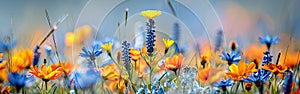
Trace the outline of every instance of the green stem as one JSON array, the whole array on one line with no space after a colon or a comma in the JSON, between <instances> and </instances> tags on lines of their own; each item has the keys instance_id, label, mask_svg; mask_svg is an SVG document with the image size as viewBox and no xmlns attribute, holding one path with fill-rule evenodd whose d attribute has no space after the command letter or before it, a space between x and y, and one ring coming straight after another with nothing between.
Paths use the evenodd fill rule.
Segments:
<instances>
[{"instance_id":1,"label":"green stem","mask_svg":"<svg viewBox=\"0 0 300 94\"><path fill-rule=\"evenodd\" d=\"M230 93L228 94L232 94L234 86L231 86Z\"/></svg>"},{"instance_id":2,"label":"green stem","mask_svg":"<svg viewBox=\"0 0 300 94\"><path fill-rule=\"evenodd\" d=\"M277 86L276 85L277 81L276 74L274 78L273 81L274 79L273 84L273 89L275 90L272 90L276 93L274 94L277 94Z\"/></svg>"},{"instance_id":3,"label":"green stem","mask_svg":"<svg viewBox=\"0 0 300 94\"><path fill-rule=\"evenodd\" d=\"M227 91L227 87L225 87L226 89L226 93L229 94L230 94L228 90Z\"/></svg>"},{"instance_id":4,"label":"green stem","mask_svg":"<svg viewBox=\"0 0 300 94\"><path fill-rule=\"evenodd\" d=\"M241 82L242 86L242 89L244 93L247 93L244 87L244 82Z\"/></svg>"},{"instance_id":5,"label":"green stem","mask_svg":"<svg viewBox=\"0 0 300 94\"><path fill-rule=\"evenodd\" d=\"M47 82L49 81L43 81L45 82L45 86L46 94L48 89L47 86Z\"/></svg>"},{"instance_id":6,"label":"green stem","mask_svg":"<svg viewBox=\"0 0 300 94\"><path fill-rule=\"evenodd\" d=\"M152 78L152 70L153 72L152 66L151 68L149 63L150 72L149 76L150 86L151 87L152 81L151 76ZM152 56L150 56L150 63L154 62L153 61ZM151 88L149 89L151 90Z\"/></svg>"},{"instance_id":7,"label":"green stem","mask_svg":"<svg viewBox=\"0 0 300 94\"><path fill-rule=\"evenodd\" d=\"M234 93L237 93L240 83L239 81L236 87L236 89Z\"/></svg>"}]
</instances>

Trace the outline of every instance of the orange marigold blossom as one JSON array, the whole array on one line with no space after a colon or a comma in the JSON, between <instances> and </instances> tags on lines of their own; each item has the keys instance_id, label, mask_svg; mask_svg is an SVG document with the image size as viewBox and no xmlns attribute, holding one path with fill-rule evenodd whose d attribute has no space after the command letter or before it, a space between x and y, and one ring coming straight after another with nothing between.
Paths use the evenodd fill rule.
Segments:
<instances>
[{"instance_id":1,"label":"orange marigold blossom","mask_svg":"<svg viewBox=\"0 0 300 94\"><path fill-rule=\"evenodd\" d=\"M165 67L167 70L171 70L175 71L180 68L181 68L183 59L183 55L181 54L177 55L175 55L171 58L172 57L167 57L165 60L165 64L164 62Z\"/></svg>"},{"instance_id":2,"label":"orange marigold blossom","mask_svg":"<svg viewBox=\"0 0 300 94\"><path fill-rule=\"evenodd\" d=\"M114 64L110 64L104 67L99 69L101 71L101 75L104 79L109 80L114 80L118 78L119 74L116 70L116 66Z\"/></svg>"},{"instance_id":3,"label":"orange marigold blossom","mask_svg":"<svg viewBox=\"0 0 300 94\"><path fill-rule=\"evenodd\" d=\"M101 71L101 75L105 80L105 87L112 91L117 90L124 92L126 88L125 84L125 80L122 77L117 71L115 64L110 64L104 67L99 69Z\"/></svg>"},{"instance_id":4,"label":"orange marigold blossom","mask_svg":"<svg viewBox=\"0 0 300 94\"><path fill-rule=\"evenodd\" d=\"M280 65L273 64L271 63L267 63L269 64L265 64L265 65L261 67L264 69L270 71L275 74L282 74L287 68L287 67Z\"/></svg>"},{"instance_id":5,"label":"orange marigold blossom","mask_svg":"<svg viewBox=\"0 0 300 94\"><path fill-rule=\"evenodd\" d=\"M12 57L10 67L9 65L10 71L15 72L19 72L24 70L25 69L30 69L31 64L32 66L33 56L33 52L30 50L23 50L13 56Z\"/></svg>"},{"instance_id":6,"label":"orange marigold blossom","mask_svg":"<svg viewBox=\"0 0 300 94\"><path fill-rule=\"evenodd\" d=\"M257 72L257 69L255 69L256 66L254 62L252 62L248 64L244 63L246 62L241 61L237 64L239 65L234 64L230 65L229 68L230 72L226 72L226 74L234 80L238 81L243 79L244 78L248 77L250 74L250 73Z\"/></svg>"},{"instance_id":7,"label":"orange marigold blossom","mask_svg":"<svg viewBox=\"0 0 300 94\"><path fill-rule=\"evenodd\" d=\"M141 56L141 51L136 49L131 48L129 52L130 52L131 59L135 61L139 60Z\"/></svg>"},{"instance_id":8,"label":"orange marigold blossom","mask_svg":"<svg viewBox=\"0 0 300 94\"><path fill-rule=\"evenodd\" d=\"M210 67L210 64L208 64L208 66L203 69L198 71L198 79L202 82L206 84L210 84L218 81L224 76L225 76L224 74L224 70L219 68L214 68Z\"/></svg>"},{"instance_id":9,"label":"orange marigold blossom","mask_svg":"<svg viewBox=\"0 0 300 94\"><path fill-rule=\"evenodd\" d=\"M66 63L60 62L59 64L61 65L58 65L62 67L60 68L62 72L65 72L63 73L67 76L71 74L74 70L76 66L76 65L69 62L64 62Z\"/></svg>"},{"instance_id":10,"label":"orange marigold blossom","mask_svg":"<svg viewBox=\"0 0 300 94\"><path fill-rule=\"evenodd\" d=\"M39 70L37 66L35 66L32 68L32 72L31 70L30 73L41 79L45 81L54 80L60 77L62 77L60 76L64 73L59 69L61 68L57 65L51 64L53 65L46 66L44 63L41 67L41 70Z\"/></svg>"}]
</instances>

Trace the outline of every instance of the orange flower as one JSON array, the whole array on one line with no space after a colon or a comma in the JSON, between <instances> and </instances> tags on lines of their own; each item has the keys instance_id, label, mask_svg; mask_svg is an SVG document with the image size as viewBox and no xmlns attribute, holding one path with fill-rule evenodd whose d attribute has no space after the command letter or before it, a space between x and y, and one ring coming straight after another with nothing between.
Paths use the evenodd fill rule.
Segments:
<instances>
[{"instance_id":1,"label":"orange flower","mask_svg":"<svg viewBox=\"0 0 300 94\"><path fill-rule=\"evenodd\" d=\"M116 66L114 64L110 64L102 68L100 68L101 74L102 77L107 80L113 80L118 79L119 74L116 70Z\"/></svg>"},{"instance_id":2,"label":"orange flower","mask_svg":"<svg viewBox=\"0 0 300 94\"><path fill-rule=\"evenodd\" d=\"M299 55L295 53L288 53L285 58L287 59L282 59L280 60L280 64L290 68L292 68L300 63L296 60L300 57L296 57Z\"/></svg>"},{"instance_id":3,"label":"orange flower","mask_svg":"<svg viewBox=\"0 0 300 94\"><path fill-rule=\"evenodd\" d=\"M112 91L113 91L117 90L121 92L125 92L126 88L125 84L125 80L124 80L121 78L113 81L110 81L112 80L106 81L106 84L109 90L110 89Z\"/></svg>"},{"instance_id":4,"label":"orange flower","mask_svg":"<svg viewBox=\"0 0 300 94\"><path fill-rule=\"evenodd\" d=\"M271 63L267 63L269 64L265 64L265 65L261 67L264 69L270 71L275 74L282 74L284 70L288 69L285 67L285 66L273 64Z\"/></svg>"},{"instance_id":5,"label":"orange flower","mask_svg":"<svg viewBox=\"0 0 300 94\"><path fill-rule=\"evenodd\" d=\"M64 72L64 73L66 76L71 75L69 74L73 72L75 68L75 64L71 64L70 62L64 62L66 63L61 62L59 63L61 67L61 71Z\"/></svg>"},{"instance_id":6,"label":"orange flower","mask_svg":"<svg viewBox=\"0 0 300 94\"><path fill-rule=\"evenodd\" d=\"M131 48L130 51L130 55L132 60L136 61L140 59L141 55L141 51L139 50L138 50Z\"/></svg>"},{"instance_id":7,"label":"orange flower","mask_svg":"<svg viewBox=\"0 0 300 94\"><path fill-rule=\"evenodd\" d=\"M124 92L126 88L124 79L121 76L118 72L117 73L116 66L113 64L109 64L111 65L108 65L102 68L100 68L101 74L101 75L105 80L105 87L112 91L118 90L122 92Z\"/></svg>"},{"instance_id":8,"label":"orange flower","mask_svg":"<svg viewBox=\"0 0 300 94\"><path fill-rule=\"evenodd\" d=\"M246 59L251 60L255 59L259 62L260 62L264 55L263 52L267 50L268 49L264 46L266 45L260 45L260 46L253 44L249 46L247 47L249 48L246 48L243 55Z\"/></svg>"},{"instance_id":9,"label":"orange flower","mask_svg":"<svg viewBox=\"0 0 300 94\"><path fill-rule=\"evenodd\" d=\"M60 72L60 67L56 66L58 65L54 65L46 66L44 63L41 67L41 71L40 69L39 71L37 66L34 66L34 67L30 73L41 79L45 81L54 80L60 77L62 77L60 76L64 73L61 71Z\"/></svg>"},{"instance_id":10,"label":"orange flower","mask_svg":"<svg viewBox=\"0 0 300 94\"><path fill-rule=\"evenodd\" d=\"M170 57L166 58L165 62L165 66L167 70L171 70L176 71L179 67L180 69L182 65L183 55L181 54L177 55L174 55L171 59Z\"/></svg>"},{"instance_id":11,"label":"orange flower","mask_svg":"<svg viewBox=\"0 0 300 94\"><path fill-rule=\"evenodd\" d=\"M141 53L143 54L147 54L147 52L148 54L147 49L145 45L143 48L142 46L142 50Z\"/></svg>"},{"instance_id":12,"label":"orange flower","mask_svg":"<svg viewBox=\"0 0 300 94\"><path fill-rule=\"evenodd\" d=\"M8 81L8 76L7 75L8 71L5 66L6 66L7 62L8 61L2 61L4 62L0 63L0 79L4 81Z\"/></svg>"},{"instance_id":13,"label":"orange flower","mask_svg":"<svg viewBox=\"0 0 300 94\"><path fill-rule=\"evenodd\" d=\"M225 73L232 78L234 80L238 81L243 79L244 78L248 77L250 73L257 72L257 69L255 69L256 66L254 62L249 63L251 64L246 64L245 62L241 61L237 64L239 65L234 64L230 65L229 68L230 72Z\"/></svg>"},{"instance_id":14,"label":"orange flower","mask_svg":"<svg viewBox=\"0 0 300 94\"><path fill-rule=\"evenodd\" d=\"M0 59L3 59L3 53L0 53Z\"/></svg>"},{"instance_id":15,"label":"orange flower","mask_svg":"<svg viewBox=\"0 0 300 94\"><path fill-rule=\"evenodd\" d=\"M10 67L9 67L12 72L19 72L24 70L25 69L29 69L32 64L33 58L33 52L29 50L25 50L21 51L15 55L13 56L12 57L11 62L12 60Z\"/></svg>"},{"instance_id":16,"label":"orange flower","mask_svg":"<svg viewBox=\"0 0 300 94\"><path fill-rule=\"evenodd\" d=\"M8 61L2 61L4 62L0 63L0 70L1 70L5 69L7 62Z\"/></svg>"},{"instance_id":17,"label":"orange flower","mask_svg":"<svg viewBox=\"0 0 300 94\"><path fill-rule=\"evenodd\" d=\"M224 70L217 68L211 68L209 64L207 67L203 69L198 71L198 79L202 82L206 84L210 84L218 81L224 76L225 76L224 74Z\"/></svg>"}]
</instances>

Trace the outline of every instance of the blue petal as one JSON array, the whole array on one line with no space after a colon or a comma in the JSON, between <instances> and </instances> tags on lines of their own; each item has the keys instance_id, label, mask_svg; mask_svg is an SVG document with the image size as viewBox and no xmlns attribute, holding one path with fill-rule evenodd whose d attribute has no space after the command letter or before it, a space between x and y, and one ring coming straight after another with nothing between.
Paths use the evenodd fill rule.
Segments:
<instances>
[{"instance_id":1,"label":"blue petal","mask_svg":"<svg viewBox=\"0 0 300 94\"><path fill-rule=\"evenodd\" d=\"M259 37L259 41L264 44L266 43L266 40L261 37Z\"/></svg>"},{"instance_id":2,"label":"blue petal","mask_svg":"<svg viewBox=\"0 0 300 94\"><path fill-rule=\"evenodd\" d=\"M93 54L97 57L98 55L99 57L102 52L101 50L100 50L97 51Z\"/></svg>"},{"instance_id":3,"label":"blue petal","mask_svg":"<svg viewBox=\"0 0 300 94\"><path fill-rule=\"evenodd\" d=\"M34 84L35 80L33 75L28 75L26 78L25 83L25 87L28 87Z\"/></svg>"},{"instance_id":4,"label":"blue petal","mask_svg":"<svg viewBox=\"0 0 300 94\"><path fill-rule=\"evenodd\" d=\"M233 60L233 62L238 62L243 58L240 56L236 57L234 57Z\"/></svg>"},{"instance_id":5,"label":"blue petal","mask_svg":"<svg viewBox=\"0 0 300 94\"><path fill-rule=\"evenodd\" d=\"M93 50L99 50L100 49L99 44L95 44L93 47Z\"/></svg>"},{"instance_id":6,"label":"blue petal","mask_svg":"<svg viewBox=\"0 0 300 94\"><path fill-rule=\"evenodd\" d=\"M81 88L88 88L96 84L100 77L100 72L98 71L93 70L95 69L88 69L86 72L82 73L74 72L74 77L72 77L75 81L75 83L76 87Z\"/></svg>"},{"instance_id":7,"label":"blue petal","mask_svg":"<svg viewBox=\"0 0 300 94\"><path fill-rule=\"evenodd\" d=\"M274 39L273 37L271 44L275 44L281 39L279 37L275 37Z\"/></svg>"},{"instance_id":8,"label":"blue petal","mask_svg":"<svg viewBox=\"0 0 300 94\"><path fill-rule=\"evenodd\" d=\"M14 77L18 74L16 73L9 73L8 75L8 79L11 84L14 85L16 84L16 80L18 80Z\"/></svg>"},{"instance_id":9,"label":"blue petal","mask_svg":"<svg viewBox=\"0 0 300 94\"><path fill-rule=\"evenodd\" d=\"M242 80L245 82L255 82L253 79L245 78Z\"/></svg>"},{"instance_id":10,"label":"blue petal","mask_svg":"<svg viewBox=\"0 0 300 94\"><path fill-rule=\"evenodd\" d=\"M89 55L85 53L80 53L79 56L84 57L89 57Z\"/></svg>"},{"instance_id":11,"label":"blue petal","mask_svg":"<svg viewBox=\"0 0 300 94\"><path fill-rule=\"evenodd\" d=\"M265 35L265 39L267 42L271 42L271 36L268 34Z\"/></svg>"},{"instance_id":12,"label":"blue petal","mask_svg":"<svg viewBox=\"0 0 300 94\"><path fill-rule=\"evenodd\" d=\"M84 53L88 54L88 51L86 47L83 47L82 50Z\"/></svg>"}]
</instances>

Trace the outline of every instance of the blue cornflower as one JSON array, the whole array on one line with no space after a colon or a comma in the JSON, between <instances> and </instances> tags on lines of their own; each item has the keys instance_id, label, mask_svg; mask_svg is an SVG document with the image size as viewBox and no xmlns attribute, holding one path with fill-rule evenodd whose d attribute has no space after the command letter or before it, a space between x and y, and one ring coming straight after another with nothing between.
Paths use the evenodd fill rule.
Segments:
<instances>
[{"instance_id":1,"label":"blue cornflower","mask_svg":"<svg viewBox=\"0 0 300 94\"><path fill-rule=\"evenodd\" d=\"M276 44L280 39L278 36L271 38L271 37L268 33L267 35L266 33L265 38L259 37L259 41L264 44L266 44L266 45L269 50L272 44Z\"/></svg>"},{"instance_id":2,"label":"blue cornflower","mask_svg":"<svg viewBox=\"0 0 300 94\"><path fill-rule=\"evenodd\" d=\"M284 81L283 82L284 94L290 94L290 93L292 89L291 87L292 87L293 78L293 74L295 73L291 72L293 71L287 70L283 73L285 73Z\"/></svg>"},{"instance_id":3,"label":"blue cornflower","mask_svg":"<svg viewBox=\"0 0 300 94\"><path fill-rule=\"evenodd\" d=\"M271 72L268 71L263 69L258 69L258 72L256 73L249 74L251 75L247 78L244 78L243 81L246 82L267 82L271 76Z\"/></svg>"},{"instance_id":4,"label":"blue cornflower","mask_svg":"<svg viewBox=\"0 0 300 94\"><path fill-rule=\"evenodd\" d=\"M229 86L232 86L234 84L233 80L230 79L230 78L226 80L223 78L221 81L214 84L215 87L222 88Z\"/></svg>"},{"instance_id":5,"label":"blue cornflower","mask_svg":"<svg viewBox=\"0 0 300 94\"><path fill-rule=\"evenodd\" d=\"M131 59L129 51L130 49L129 50L130 44L130 43L126 41L125 40L122 44L122 59L124 63L124 65L126 69L126 70L130 70L131 68L131 64L130 66L131 60Z\"/></svg>"},{"instance_id":6,"label":"blue cornflower","mask_svg":"<svg viewBox=\"0 0 300 94\"><path fill-rule=\"evenodd\" d=\"M218 30L217 33L215 40L215 49L214 50L215 52L220 50L220 49L223 44L223 39L224 33L223 35L223 30Z\"/></svg>"},{"instance_id":7,"label":"blue cornflower","mask_svg":"<svg viewBox=\"0 0 300 94\"><path fill-rule=\"evenodd\" d=\"M82 52L78 55L84 58L88 58L90 61L94 61L96 58L97 57L101 55L102 51L102 49L100 49L100 45L98 44L94 44L96 45L93 45L91 49L86 49L88 48L84 47L82 49L83 52Z\"/></svg>"},{"instance_id":8,"label":"blue cornflower","mask_svg":"<svg viewBox=\"0 0 300 94\"><path fill-rule=\"evenodd\" d=\"M73 73L70 78L72 78L75 86L77 88L91 88L99 81L100 77L100 71L95 70L91 68L88 69L88 70L82 73L76 72Z\"/></svg>"},{"instance_id":9,"label":"blue cornflower","mask_svg":"<svg viewBox=\"0 0 300 94\"><path fill-rule=\"evenodd\" d=\"M8 73L8 79L11 85L15 86L18 92L21 88L22 88L31 86L35 81L34 76L30 74L28 75L24 74L20 74L16 72L12 72Z\"/></svg>"},{"instance_id":10,"label":"blue cornflower","mask_svg":"<svg viewBox=\"0 0 300 94\"><path fill-rule=\"evenodd\" d=\"M154 27L154 22L152 19L151 23L153 24L148 23L146 24L147 28L146 31L147 29L146 38L146 46L148 54L148 55L152 55L152 52L153 54L155 44L153 43L156 41L155 38L156 37Z\"/></svg>"},{"instance_id":11,"label":"blue cornflower","mask_svg":"<svg viewBox=\"0 0 300 94\"><path fill-rule=\"evenodd\" d=\"M3 52L1 53L6 52L7 52L12 49L16 46L16 41L11 39L11 38L12 37L8 36L3 39L2 40L1 42L0 40L0 52Z\"/></svg>"},{"instance_id":12,"label":"blue cornflower","mask_svg":"<svg viewBox=\"0 0 300 94\"><path fill-rule=\"evenodd\" d=\"M227 61L229 66L233 63L237 64L242 58L241 57L239 52L231 51L231 53L225 52L227 51L222 51L222 55L221 56L222 60L226 60Z\"/></svg>"},{"instance_id":13,"label":"blue cornflower","mask_svg":"<svg viewBox=\"0 0 300 94\"><path fill-rule=\"evenodd\" d=\"M262 65L262 66L271 62L272 62L272 57L274 56L271 56L269 51L265 51L264 54Z\"/></svg>"},{"instance_id":14,"label":"blue cornflower","mask_svg":"<svg viewBox=\"0 0 300 94\"><path fill-rule=\"evenodd\" d=\"M33 65L33 66L38 65L39 60L40 58L41 52L39 52L40 46L37 45L34 50L33 52L34 52Z\"/></svg>"},{"instance_id":15,"label":"blue cornflower","mask_svg":"<svg viewBox=\"0 0 300 94\"><path fill-rule=\"evenodd\" d=\"M260 93L262 93L264 89L263 86L264 82L267 82L271 76L271 72L267 71L263 69L259 69L257 73L255 73L249 74L251 75L247 78L244 78L243 81L246 82L255 82L255 83L258 88Z\"/></svg>"}]
</instances>

